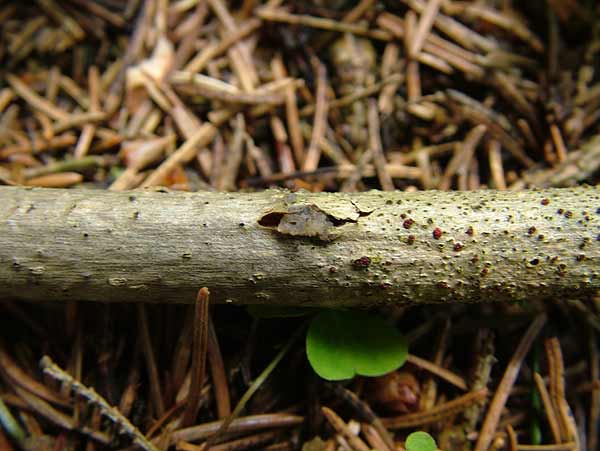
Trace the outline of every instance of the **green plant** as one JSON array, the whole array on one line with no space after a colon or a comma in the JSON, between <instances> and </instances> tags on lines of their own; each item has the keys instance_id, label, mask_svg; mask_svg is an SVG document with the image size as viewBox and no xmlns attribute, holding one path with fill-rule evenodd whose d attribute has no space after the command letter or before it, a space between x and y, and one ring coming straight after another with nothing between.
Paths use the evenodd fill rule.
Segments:
<instances>
[{"instance_id":1,"label":"green plant","mask_svg":"<svg viewBox=\"0 0 600 451\"><path fill-rule=\"evenodd\" d=\"M437 451L437 445L435 441L431 435L426 432L422 431L418 431L410 434L407 438L405 442L405 447L406 451Z\"/></svg>"},{"instance_id":2,"label":"green plant","mask_svg":"<svg viewBox=\"0 0 600 451\"><path fill-rule=\"evenodd\" d=\"M316 373L322 378L330 381L349 379L356 375L369 376L379 376L390 372L402 366L407 358L408 350L407 340L397 329L378 317L365 312L342 310L321 310L311 319L306 337L306 351L309 362ZM248 309L254 317L271 318L278 316L298 316L302 313L301 309L289 312L254 306Z\"/></svg>"}]
</instances>

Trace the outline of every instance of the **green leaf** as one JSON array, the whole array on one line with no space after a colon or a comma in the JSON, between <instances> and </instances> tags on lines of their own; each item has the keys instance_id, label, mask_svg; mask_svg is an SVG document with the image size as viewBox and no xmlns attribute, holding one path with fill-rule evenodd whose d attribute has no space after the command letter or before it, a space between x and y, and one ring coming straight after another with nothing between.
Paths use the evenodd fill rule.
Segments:
<instances>
[{"instance_id":1,"label":"green leaf","mask_svg":"<svg viewBox=\"0 0 600 451\"><path fill-rule=\"evenodd\" d=\"M319 309L308 307L279 306L275 305L249 305L247 308L248 313L253 317L258 319L275 318L282 318L299 317L314 313Z\"/></svg>"},{"instance_id":2,"label":"green leaf","mask_svg":"<svg viewBox=\"0 0 600 451\"><path fill-rule=\"evenodd\" d=\"M426 432L422 431L418 431L410 434L407 438L405 444L406 451L437 451L437 445L435 441L431 435Z\"/></svg>"},{"instance_id":3,"label":"green leaf","mask_svg":"<svg viewBox=\"0 0 600 451\"><path fill-rule=\"evenodd\" d=\"M356 375L369 376L380 376L396 369L403 365L407 357L408 350L407 340L398 330L381 319L363 312L324 310L311 320L308 331L306 341L306 349L308 360L317 374L325 380L340 380L349 379Z\"/></svg>"}]
</instances>

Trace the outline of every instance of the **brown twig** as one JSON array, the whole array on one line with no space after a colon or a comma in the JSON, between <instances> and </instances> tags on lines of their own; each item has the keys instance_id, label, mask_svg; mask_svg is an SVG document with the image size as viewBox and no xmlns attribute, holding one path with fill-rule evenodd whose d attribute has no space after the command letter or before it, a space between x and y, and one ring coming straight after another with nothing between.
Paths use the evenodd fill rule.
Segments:
<instances>
[{"instance_id":1,"label":"brown twig","mask_svg":"<svg viewBox=\"0 0 600 451\"><path fill-rule=\"evenodd\" d=\"M164 402L162 394L160 379L158 373L158 369L150 335L148 319L145 306L140 303L137 307L139 333L142 350L146 363L150 384L150 395L156 415L160 417L164 414L165 410Z\"/></svg>"},{"instance_id":2,"label":"brown twig","mask_svg":"<svg viewBox=\"0 0 600 451\"><path fill-rule=\"evenodd\" d=\"M44 356L40 363L43 371L54 379L68 386L70 391L86 400L86 402L98 408L101 414L107 418L119 428L120 432L124 433L132 439L134 443L146 451L158 451L158 449L134 426L116 408L109 405L104 398L99 395L92 389L85 386L57 366L48 356ZM94 431L93 438L98 439L101 435Z\"/></svg>"},{"instance_id":3,"label":"brown twig","mask_svg":"<svg viewBox=\"0 0 600 451\"><path fill-rule=\"evenodd\" d=\"M199 290L196 300L195 308L193 332L192 356L191 381L186 407L181 420L181 426L186 427L193 423L196 417L199 405L200 397L200 393L205 377L205 369L208 345L209 323L209 290L205 287Z\"/></svg>"},{"instance_id":4,"label":"brown twig","mask_svg":"<svg viewBox=\"0 0 600 451\"><path fill-rule=\"evenodd\" d=\"M439 404L425 412L420 412L393 417L382 418L382 422L387 428L392 429L408 428L433 423L461 412L475 403L482 403L486 398L489 391L485 388L479 390L473 391L447 402Z\"/></svg>"},{"instance_id":5,"label":"brown twig","mask_svg":"<svg viewBox=\"0 0 600 451\"><path fill-rule=\"evenodd\" d=\"M302 166L302 171L312 171L316 169L320 160L321 152L319 144L320 140L324 137L327 123L327 114L329 106L327 98L327 75L325 66L316 59L314 65L316 71L317 81L316 106L313 123L313 130L309 146L306 153Z\"/></svg>"},{"instance_id":6,"label":"brown twig","mask_svg":"<svg viewBox=\"0 0 600 451\"><path fill-rule=\"evenodd\" d=\"M531 324L522 338L505 370L503 377L490 404L475 447L475 451L482 451L487 450L493 439L493 435L497 427L501 413L510 394L510 391L518 375L521 365L533 342L543 327L546 322L546 315L539 315Z\"/></svg>"}]
</instances>

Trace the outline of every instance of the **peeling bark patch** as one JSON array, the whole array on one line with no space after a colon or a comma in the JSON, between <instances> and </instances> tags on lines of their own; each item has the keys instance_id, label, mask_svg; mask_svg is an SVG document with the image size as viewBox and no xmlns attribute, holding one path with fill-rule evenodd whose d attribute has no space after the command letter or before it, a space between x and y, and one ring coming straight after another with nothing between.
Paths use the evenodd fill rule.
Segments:
<instances>
[{"instance_id":1,"label":"peeling bark patch","mask_svg":"<svg viewBox=\"0 0 600 451\"><path fill-rule=\"evenodd\" d=\"M336 229L344 225L358 222L354 219L341 219L327 213L314 205L307 204L305 205L293 205L287 208L287 211L274 211L268 212L259 218L258 223L262 226L276 231L285 235L304 237L312 237L317 238L323 241L332 241L340 236L340 231Z\"/></svg>"},{"instance_id":2,"label":"peeling bark patch","mask_svg":"<svg viewBox=\"0 0 600 451\"><path fill-rule=\"evenodd\" d=\"M276 212L272 212L264 215L260 218L258 222L261 226L269 228L277 228L283 217L286 213Z\"/></svg>"}]
</instances>

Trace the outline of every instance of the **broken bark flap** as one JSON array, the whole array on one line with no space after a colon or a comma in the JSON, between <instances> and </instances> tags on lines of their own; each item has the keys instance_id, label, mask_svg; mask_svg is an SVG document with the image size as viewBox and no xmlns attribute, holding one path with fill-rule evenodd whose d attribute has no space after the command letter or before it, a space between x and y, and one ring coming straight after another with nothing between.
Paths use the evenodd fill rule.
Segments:
<instances>
[{"instance_id":1,"label":"broken bark flap","mask_svg":"<svg viewBox=\"0 0 600 451\"><path fill-rule=\"evenodd\" d=\"M336 199L324 199L320 201L311 201L299 203L282 202L263 213L258 220L258 224L284 235L316 238L322 241L332 241L341 236L344 230L344 226L357 224L359 218L371 212L362 213L351 201Z\"/></svg>"}]
</instances>

